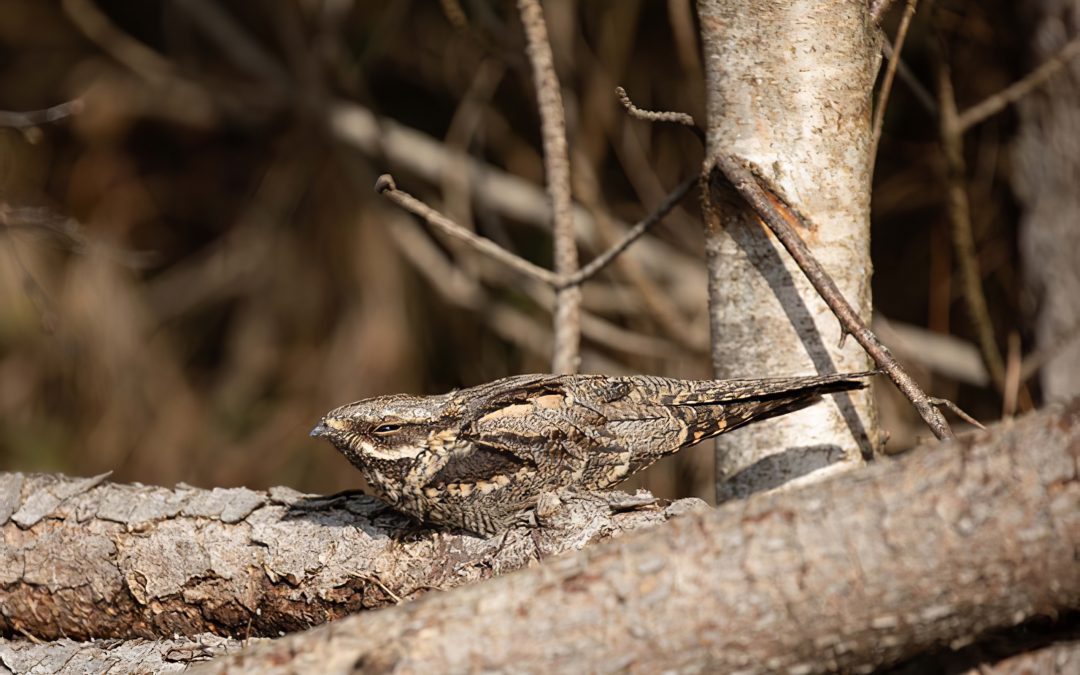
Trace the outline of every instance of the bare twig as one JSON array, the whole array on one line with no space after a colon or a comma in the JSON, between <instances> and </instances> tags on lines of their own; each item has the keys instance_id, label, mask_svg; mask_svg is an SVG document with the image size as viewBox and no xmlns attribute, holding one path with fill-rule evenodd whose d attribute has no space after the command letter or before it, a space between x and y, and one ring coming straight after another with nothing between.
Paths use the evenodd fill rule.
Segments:
<instances>
[{"instance_id":1,"label":"bare twig","mask_svg":"<svg viewBox=\"0 0 1080 675\"><path fill-rule=\"evenodd\" d=\"M428 223L448 235L463 241L479 251L496 259L524 275L553 286L559 286L559 278L557 274L536 265L508 251L489 239L475 234L459 225L406 192L398 189L394 180L389 174L384 174L377 180L375 189L399 206L422 218Z\"/></svg>"},{"instance_id":2,"label":"bare twig","mask_svg":"<svg viewBox=\"0 0 1080 675\"><path fill-rule=\"evenodd\" d=\"M541 267L503 248L491 240L471 232L410 194L398 188L392 176L384 174L377 180L375 190L401 207L419 217L446 234L464 242L530 278L560 290L573 286L578 286L598 273L665 216L691 190L698 178L688 179L675 188L655 210L636 224L614 245L599 255L587 265L568 276L563 276Z\"/></svg>"},{"instance_id":3,"label":"bare twig","mask_svg":"<svg viewBox=\"0 0 1080 675\"><path fill-rule=\"evenodd\" d=\"M560 287L579 285L594 276L608 265L621 253L635 241L661 220L681 201L697 182L697 176L684 181L672 191L654 211L637 223L625 234L621 240L574 273L561 279L558 283Z\"/></svg>"},{"instance_id":4,"label":"bare twig","mask_svg":"<svg viewBox=\"0 0 1080 675\"><path fill-rule=\"evenodd\" d=\"M895 56L897 63L897 73L899 77L909 88L919 104L932 116L937 116L937 106L933 96L906 64L902 58L894 55L893 47L889 41L885 40L882 45L882 53L888 59L892 60Z\"/></svg>"},{"instance_id":5,"label":"bare twig","mask_svg":"<svg viewBox=\"0 0 1080 675\"><path fill-rule=\"evenodd\" d=\"M900 62L900 56L912 18L916 10L918 0L907 0L904 12L901 19L878 97L873 119L871 148L870 153L871 163L875 161L883 127L883 122L895 76Z\"/></svg>"},{"instance_id":6,"label":"bare twig","mask_svg":"<svg viewBox=\"0 0 1080 675\"><path fill-rule=\"evenodd\" d=\"M883 17L890 7L894 0L870 0L869 10L873 23L880 24Z\"/></svg>"},{"instance_id":7,"label":"bare twig","mask_svg":"<svg viewBox=\"0 0 1080 675\"><path fill-rule=\"evenodd\" d=\"M931 400L897 361L888 349L865 324L812 254L792 225L809 229L809 224L770 188L766 187L748 162L731 156L721 154L713 158L713 162L739 194L754 210L782 244L841 323L842 330L852 335L911 402L938 439L952 439L954 435L946 420Z\"/></svg>"},{"instance_id":8,"label":"bare twig","mask_svg":"<svg viewBox=\"0 0 1080 675\"><path fill-rule=\"evenodd\" d=\"M20 129L24 129L58 121L80 113L84 105L82 99L74 99L45 109L25 111L0 111L0 127L8 127Z\"/></svg>"},{"instance_id":9,"label":"bare twig","mask_svg":"<svg viewBox=\"0 0 1080 675\"><path fill-rule=\"evenodd\" d=\"M652 122L659 122L680 124L688 127L704 142L705 134L696 124L692 116L688 113L673 111L652 111L639 108L632 101L624 88L620 86L615 88L615 93L630 116L636 119Z\"/></svg>"},{"instance_id":10,"label":"bare twig","mask_svg":"<svg viewBox=\"0 0 1080 675\"><path fill-rule=\"evenodd\" d=\"M574 237L569 158L566 135L565 112L543 13L539 0L518 0L518 7L528 44L527 53L533 69L540 116L547 189L552 203L553 219L555 273L561 277L576 273L578 266L578 256ZM574 285L558 288L554 316L555 341L552 368L556 373L572 373L577 371L579 363L581 288Z\"/></svg>"},{"instance_id":11,"label":"bare twig","mask_svg":"<svg viewBox=\"0 0 1080 675\"><path fill-rule=\"evenodd\" d=\"M999 392L1004 390L1004 363L996 342L992 323L981 284L981 274L978 263L970 215L970 205L965 185L966 166L963 151L962 130L959 125L953 88L948 66L943 58L939 60L938 77L939 106L940 112L939 131L946 161L946 178L948 194L948 211L954 248L959 268L963 295L984 361L992 381Z\"/></svg>"},{"instance_id":12,"label":"bare twig","mask_svg":"<svg viewBox=\"0 0 1080 675\"><path fill-rule=\"evenodd\" d=\"M956 123L960 133L996 114L1008 106L1018 101L1042 85L1080 53L1080 34L1063 46L1059 52L1023 78L1004 89L990 96L959 114Z\"/></svg>"},{"instance_id":13,"label":"bare twig","mask_svg":"<svg viewBox=\"0 0 1080 675\"><path fill-rule=\"evenodd\" d=\"M947 408L964 421L980 429L986 430L986 427L973 417L964 411L956 404L952 401L947 399L935 397L929 397L929 402L936 406L941 406Z\"/></svg>"}]
</instances>

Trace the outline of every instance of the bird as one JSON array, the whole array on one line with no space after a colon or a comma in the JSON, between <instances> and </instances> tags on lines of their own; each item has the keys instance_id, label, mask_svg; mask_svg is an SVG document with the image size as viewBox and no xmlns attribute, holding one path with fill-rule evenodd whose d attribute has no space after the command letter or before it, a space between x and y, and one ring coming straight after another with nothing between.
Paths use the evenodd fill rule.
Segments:
<instances>
[{"instance_id":1,"label":"bird","mask_svg":"<svg viewBox=\"0 0 1080 675\"><path fill-rule=\"evenodd\" d=\"M516 524L545 494L567 490L586 492L608 490L665 456L750 423L799 410L820 400L822 395L864 388L863 379L879 371L819 376L736 380L681 380L648 375L610 376L591 374L532 374L507 377L477 386L431 396L397 394L369 398L338 407L325 415L309 435L325 438L359 470L379 498L397 510L424 522L463 530L481 536L492 536Z\"/></svg>"}]
</instances>

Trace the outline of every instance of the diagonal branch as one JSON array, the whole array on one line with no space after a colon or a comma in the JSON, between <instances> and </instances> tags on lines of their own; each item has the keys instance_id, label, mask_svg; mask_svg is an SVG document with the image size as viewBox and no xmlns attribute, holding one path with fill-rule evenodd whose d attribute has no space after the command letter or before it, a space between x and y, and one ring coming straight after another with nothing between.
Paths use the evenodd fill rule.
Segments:
<instances>
[{"instance_id":1,"label":"diagonal branch","mask_svg":"<svg viewBox=\"0 0 1080 675\"><path fill-rule=\"evenodd\" d=\"M852 335L911 402L938 439L953 438L953 432L939 410L895 358L888 349L864 323L830 277L816 260L793 226L811 229L805 219L770 188L764 187L761 179L748 162L728 155L718 155L712 162L779 240L841 323L844 333Z\"/></svg>"},{"instance_id":2,"label":"diagonal branch","mask_svg":"<svg viewBox=\"0 0 1080 675\"><path fill-rule=\"evenodd\" d=\"M1008 106L1018 101L1042 85L1080 53L1080 34L1064 45L1058 53L1019 81L990 96L959 114L956 124L960 133L996 114Z\"/></svg>"},{"instance_id":3,"label":"diagonal branch","mask_svg":"<svg viewBox=\"0 0 1080 675\"><path fill-rule=\"evenodd\" d=\"M428 223L448 235L465 242L477 250L529 277L549 285L556 286L560 283L558 275L510 252L491 240L471 232L408 193L398 189L394 180L389 174L383 174L376 182L375 190L406 210L422 218Z\"/></svg>"},{"instance_id":4,"label":"diagonal branch","mask_svg":"<svg viewBox=\"0 0 1080 675\"><path fill-rule=\"evenodd\" d=\"M606 267L621 253L662 219L685 197L698 181L697 176L686 180L674 189L654 211L637 223L624 235L622 239L577 271L559 280L558 285L563 286L579 285L594 276Z\"/></svg>"},{"instance_id":5,"label":"diagonal branch","mask_svg":"<svg viewBox=\"0 0 1080 675\"><path fill-rule=\"evenodd\" d=\"M904 45L910 24L916 10L918 0L907 0L904 12L898 27L894 45L890 53L886 70L879 93L872 124L872 135L870 155L871 162L875 162L882 132L885 115L895 77L900 63L900 55Z\"/></svg>"}]
</instances>

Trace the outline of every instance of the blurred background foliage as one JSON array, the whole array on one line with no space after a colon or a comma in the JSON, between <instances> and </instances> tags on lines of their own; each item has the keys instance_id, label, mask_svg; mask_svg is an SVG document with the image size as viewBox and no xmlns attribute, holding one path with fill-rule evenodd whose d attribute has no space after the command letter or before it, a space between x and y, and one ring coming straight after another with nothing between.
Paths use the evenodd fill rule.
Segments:
<instances>
[{"instance_id":1,"label":"blurred background foliage","mask_svg":"<svg viewBox=\"0 0 1080 675\"><path fill-rule=\"evenodd\" d=\"M278 484L324 493L358 486L360 478L330 446L308 439L308 429L327 409L361 397L399 391L434 393L548 366L550 293L433 233L374 194L378 174L393 170L399 186L472 228L542 265L550 263L550 237L544 225L538 122L522 33L513 3L475 0L276 0L271 2L0 0L0 109L25 112L76 100L77 114L52 122L0 131L0 469L90 474L111 470L118 481L262 487ZM646 215L673 186L700 170L703 149L685 129L628 120L612 91L622 84L641 107L685 111L704 121L703 80L693 1L554 0L545 4L568 111L576 198L592 220L580 246L585 261L616 238L620 227ZM961 305L950 248L935 119L902 80L893 91L876 169L873 224L874 294L877 312L907 336L946 335L970 358L972 331ZM690 198L627 257L587 285L583 370L709 377L708 338L701 229L696 198ZM976 244L996 334L1028 341L1029 310L1018 271L1015 203L1007 183L1012 111L981 124L967 139ZM943 11L960 107L997 91L1030 68L1011 2L962 2ZM908 357L917 377L935 394L951 398L986 422L1001 416L1001 398L975 375L941 371ZM711 447L703 447L649 471L640 481L664 496L711 496ZM891 451L928 435L900 398L878 388ZM918 15L903 57L917 81L933 83L926 18ZM506 187L469 178L467 158L519 182ZM1034 390L1021 398L1021 409L1039 401ZM898 10L885 25L894 34Z\"/></svg>"}]
</instances>

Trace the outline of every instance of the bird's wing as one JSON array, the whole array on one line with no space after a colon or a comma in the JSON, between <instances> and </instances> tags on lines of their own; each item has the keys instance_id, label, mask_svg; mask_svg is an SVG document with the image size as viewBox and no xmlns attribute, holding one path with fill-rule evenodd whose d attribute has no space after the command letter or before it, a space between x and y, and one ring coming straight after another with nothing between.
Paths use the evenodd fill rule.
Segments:
<instances>
[{"instance_id":1,"label":"bird's wing","mask_svg":"<svg viewBox=\"0 0 1080 675\"><path fill-rule=\"evenodd\" d=\"M469 404L469 411L464 417L470 421L462 427L461 438L479 446L512 455L522 460L540 464L553 459L572 458L580 459L585 450L602 441L606 419L595 405L596 395L582 397L580 387L581 381L603 381L611 378L583 375L532 375L510 378L494 383L479 391L482 395Z\"/></svg>"},{"instance_id":2,"label":"bird's wing","mask_svg":"<svg viewBox=\"0 0 1080 675\"><path fill-rule=\"evenodd\" d=\"M512 479L520 470L536 468L531 458L516 452L511 448L473 442L466 444L462 444L450 451L448 459L442 467L428 479L426 486L441 487L451 484L470 484L474 485L483 481L492 482L501 482L501 477Z\"/></svg>"}]
</instances>

